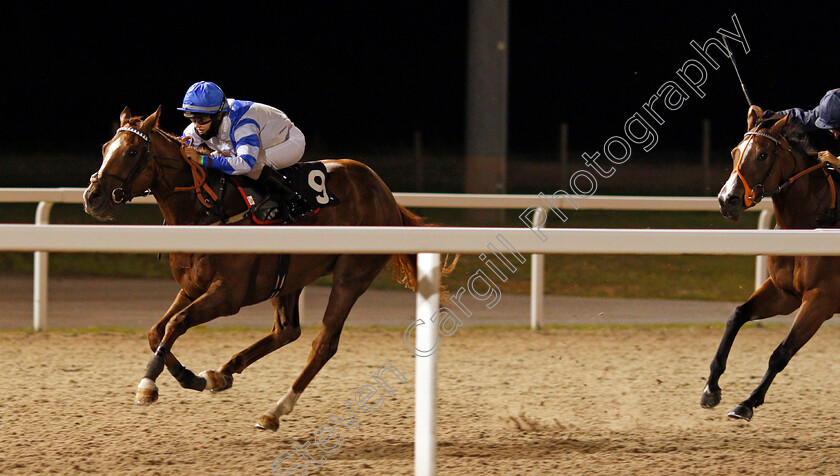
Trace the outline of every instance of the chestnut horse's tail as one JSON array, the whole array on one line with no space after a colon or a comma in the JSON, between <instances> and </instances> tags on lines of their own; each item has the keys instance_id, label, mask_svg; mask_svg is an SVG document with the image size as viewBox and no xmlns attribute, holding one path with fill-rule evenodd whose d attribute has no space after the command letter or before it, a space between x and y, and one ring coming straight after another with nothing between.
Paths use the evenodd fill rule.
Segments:
<instances>
[{"instance_id":1,"label":"chestnut horse's tail","mask_svg":"<svg viewBox=\"0 0 840 476\"><path fill-rule=\"evenodd\" d=\"M417 254L394 254L391 259L392 268L393 268L394 279L405 285L405 287L416 291L417 287L417 268L416 266ZM403 226L414 226L423 227L438 226L438 225L427 223L425 219L415 214L398 204L402 219ZM448 254L441 267L441 277L447 276L453 271L460 255L456 255L450 262ZM441 299L445 300L446 296L445 287L441 286Z\"/></svg>"}]
</instances>

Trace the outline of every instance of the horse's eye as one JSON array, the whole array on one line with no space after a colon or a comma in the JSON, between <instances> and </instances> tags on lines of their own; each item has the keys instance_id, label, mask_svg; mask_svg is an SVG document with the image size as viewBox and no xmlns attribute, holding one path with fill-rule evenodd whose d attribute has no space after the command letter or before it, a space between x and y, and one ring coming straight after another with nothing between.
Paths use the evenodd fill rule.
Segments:
<instances>
[{"instance_id":1,"label":"horse's eye","mask_svg":"<svg viewBox=\"0 0 840 476\"><path fill-rule=\"evenodd\" d=\"M759 160L763 161L767 159L768 155L767 153L763 152L759 154L758 159Z\"/></svg>"},{"instance_id":2,"label":"horse's eye","mask_svg":"<svg viewBox=\"0 0 840 476\"><path fill-rule=\"evenodd\" d=\"M135 157L137 155L137 151L134 149L132 149L128 151L127 155L130 157Z\"/></svg>"}]
</instances>

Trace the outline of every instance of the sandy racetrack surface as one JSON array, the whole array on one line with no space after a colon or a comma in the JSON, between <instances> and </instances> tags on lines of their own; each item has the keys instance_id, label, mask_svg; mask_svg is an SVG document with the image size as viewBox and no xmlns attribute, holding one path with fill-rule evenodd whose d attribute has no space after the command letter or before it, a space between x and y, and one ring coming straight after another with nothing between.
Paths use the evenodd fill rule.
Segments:
<instances>
[{"instance_id":1,"label":"sandy racetrack surface","mask_svg":"<svg viewBox=\"0 0 840 476\"><path fill-rule=\"evenodd\" d=\"M725 414L756 386L771 352L788 330L784 327L747 328L738 338L722 381L724 401L718 409L705 410L698 403L709 363L722 331L721 327L550 329L542 331L464 328L445 340L439 354L438 474L803 474L839 474L840 444L837 440L840 361L835 352L840 328L823 328L778 377L751 423L729 421ZM316 330L308 327L300 340L266 357L236 377L233 388L219 394L182 390L166 371L158 378L161 400L147 407L133 405L134 390L150 355L143 332L1 332L0 345L6 368L0 405L0 474L270 474L274 460L285 451L293 456L280 464L280 471L306 461L294 453L293 443L307 444L312 458L327 458L313 474L413 474L414 362L399 330L349 329L344 332L338 353L302 396L292 414L284 418L277 434L252 428L257 418L283 394L302 367ZM215 368L263 334L257 331L196 331L181 337L174 353L193 371ZM387 362L405 374L405 384L383 373L395 392L368 414L353 406L359 429L333 424L344 440L328 455L315 446L314 433L334 416L349 419L345 404Z\"/></svg>"}]
</instances>

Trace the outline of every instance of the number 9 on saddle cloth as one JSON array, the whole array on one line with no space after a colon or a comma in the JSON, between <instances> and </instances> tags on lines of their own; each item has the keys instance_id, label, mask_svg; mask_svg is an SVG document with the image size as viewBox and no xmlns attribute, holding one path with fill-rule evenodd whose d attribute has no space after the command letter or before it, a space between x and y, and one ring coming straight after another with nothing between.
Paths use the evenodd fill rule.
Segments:
<instances>
[{"instance_id":1,"label":"number 9 on saddle cloth","mask_svg":"<svg viewBox=\"0 0 840 476\"><path fill-rule=\"evenodd\" d=\"M231 176L230 178L243 199L250 207L248 213L255 224L264 225L293 223L318 212L321 208L337 205L340 200L327 189L327 173L325 165L321 162L301 162L278 171L265 167L259 180L255 181L241 176ZM278 189L284 190L278 194L274 191Z\"/></svg>"}]
</instances>

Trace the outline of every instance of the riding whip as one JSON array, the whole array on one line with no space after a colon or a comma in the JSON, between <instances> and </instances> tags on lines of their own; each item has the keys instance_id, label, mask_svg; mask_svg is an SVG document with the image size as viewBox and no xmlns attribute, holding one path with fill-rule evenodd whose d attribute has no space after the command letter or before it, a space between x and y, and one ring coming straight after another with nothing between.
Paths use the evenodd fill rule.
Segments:
<instances>
[{"instance_id":1,"label":"riding whip","mask_svg":"<svg viewBox=\"0 0 840 476\"><path fill-rule=\"evenodd\" d=\"M737 77L739 81L744 94L749 106L754 105L748 93L740 74L735 60L734 55L729 47L727 42L726 35L722 35L723 42L726 48L728 53Z\"/></svg>"}]
</instances>

